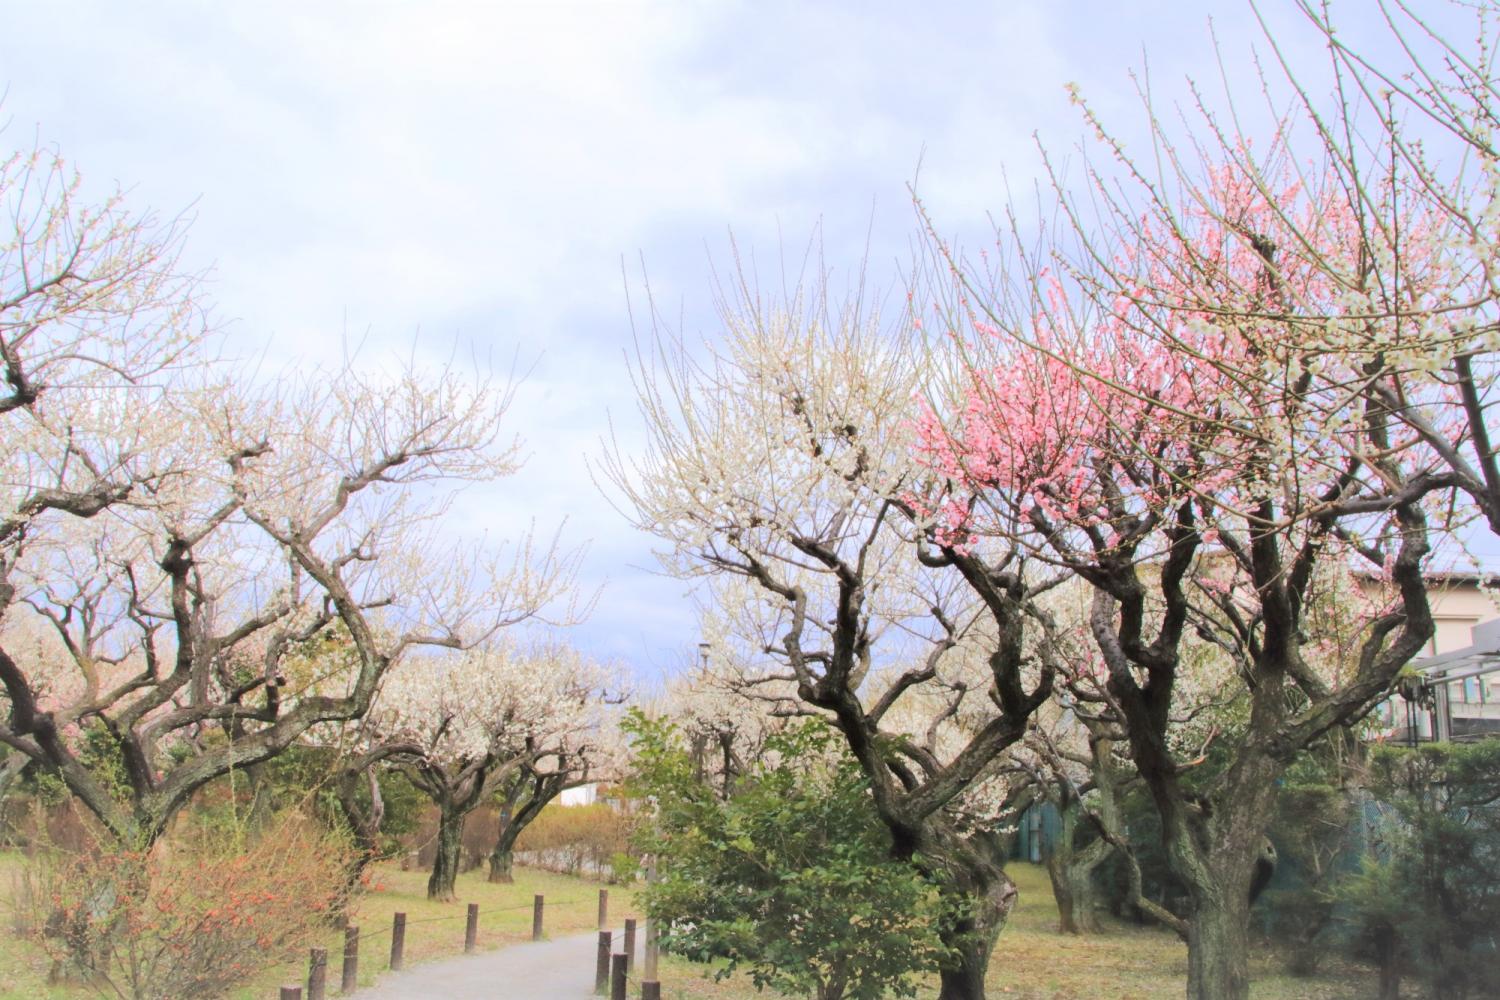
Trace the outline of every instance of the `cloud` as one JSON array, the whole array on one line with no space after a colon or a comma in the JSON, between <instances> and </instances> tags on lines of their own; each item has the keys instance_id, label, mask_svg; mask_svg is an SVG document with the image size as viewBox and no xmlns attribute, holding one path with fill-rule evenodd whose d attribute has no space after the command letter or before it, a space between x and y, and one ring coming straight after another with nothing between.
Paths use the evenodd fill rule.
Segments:
<instances>
[{"instance_id":1,"label":"cloud","mask_svg":"<svg viewBox=\"0 0 1500 1000\"><path fill-rule=\"evenodd\" d=\"M644 575L652 543L631 530L590 483L584 464L613 418L628 447L640 438L622 352L631 344L625 280L640 311L642 259L658 304L691 334L713 332L712 263L729 264L729 232L767 285L796 270L814 229L821 231L827 263L848 276L867 251L874 280L894 284L915 223L906 188L914 177L940 231L980 242L1011 188L1023 202L1041 169L1032 132L1065 158L1084 130L1063 89L1072 80L1130 136L1142 119L1126 73L1144 43L1168 103L1182 99L1181 75L1217 76L1204 21L1213 12L1232 73L1245 80L1254 21L1241 3L1213 3L1184 18L1179 3L1011 5L828 4L662 0L631 2L120 4L99 2L7 5L0 60L8 79L6 142L57 141L99 190L115 179L131 187L133 203L198 214L189 251L200 264L218 263L213 291L239 354L279 363L334 363L352 342L367 356L416 353L431 364L474 356L505 372L514 356L530 372L511 417L533 457L518 477L466 495L457 509L465 530L567 520L570 536L593 540L586 578L612 582L583 641L659 663L695 640L680 584ZM1300 41L1288 52L1311 62L1317 47Z\"/></svg>"}]
</instances>

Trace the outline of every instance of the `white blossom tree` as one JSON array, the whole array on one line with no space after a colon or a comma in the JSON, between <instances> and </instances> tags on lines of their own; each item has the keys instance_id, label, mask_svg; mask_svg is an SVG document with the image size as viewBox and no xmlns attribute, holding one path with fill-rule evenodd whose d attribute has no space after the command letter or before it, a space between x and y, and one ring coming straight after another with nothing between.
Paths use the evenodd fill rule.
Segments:
<instances>
[{"instance_id":1,"label":"white blossom tree","mask_svg":"<svg viewBox=\"0 0 1500 1000\"><path fill-rule=\"evenodd\" d=\"M941 972L944 1000L981 997L989 955L1015 899L1000 839L987 825L970 822L960 802L996 770L1050 690L1053 666L1032 659L1023 639L1032 598L1052 584L1033 575L1017 547L956 545L908 500L921 475L913 451L914 401L930 362L902 324L886 325L855 294L842 307L819 281L768 303L741 280L736 299L722 310L721 341L705 346L702 361L658 325L640 351L635 372L649 443L644 456L610 455L609 475L627 498L636 525L666 541L665 566L687 577L737 576L753 584L764 612L763 652L780 664L780 680L794 687L801 702L832 720L870 780L877 811L893 837L895 852L930 871L958 903L962 918L950 929L951 961ZM971 696L982 716L964 738L936 752L889 729L891 711L916 689L941 683L944 661L977 615L987 620L983 676ZM875 674L892 674L878 688L865 682ZM949 713L948 699L927 702Z\"/></svg>"},{"instance_id":2,"label":"white blossom tree","mask_svg":"<svg viewBox=\"0 0 1500 1000\"><path fill-rule=\"evenodd\" d=\"M6 709L0 743L55 773L113 836L128 844L149 843L204 783L282 752L312 727L363 715L386 671L420 645L464 647L542 611L569 590L572 555L522 540L508 559L489 547L457 546L440 533L448 492L459 484L503 477L517 468L517 445L499 436L512 389L450 370L320 371L250 384L212 356L195 280L176 266L182 226L130 215L117 198L96 208L77 203L77 180L55 156L13 157L0 166L0 194L11 214L11 236L0 249L0 358L8 392L0 401L0 637L22 604L49 621L66 652L66 678L0 639L0 677ZM350 645L352 666L335 677L297 676L288 666L334 632Z\"/></svg>"},{"instance_id":3,"label":"white blossom tree","mask_svg":"<svg viewBox=\"0 0 1500 1000\"><path fill-rule=\"evenodd\" d=\"M515 837L549 800L571 784L587 779L591 767L599 763L607 737L604 715L610 678L601 667L567 646L552 644L527 647L509 643L491 643L454 654L413 658L388 675L368 719L367 736L373 748L393 744L393 756L415 786L434 801L439 813L436 856L428 888L429 899L451 900L460 865L463 827L468 815L498 789L516 804L502 833L510 838L501 849L502 878L509 875L509 855Z\"/></svg>"}]
</instances>

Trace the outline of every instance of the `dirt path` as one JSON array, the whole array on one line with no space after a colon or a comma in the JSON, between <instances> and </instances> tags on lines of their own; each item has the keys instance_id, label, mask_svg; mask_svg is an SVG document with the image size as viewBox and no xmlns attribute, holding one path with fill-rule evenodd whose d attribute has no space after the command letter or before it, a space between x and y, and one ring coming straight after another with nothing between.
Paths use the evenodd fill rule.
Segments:
<instances>
[{"instance_id":1,"label":"dirt path","mask_svg":"<svg viewBox=\"0 0 1500 1000\"><path fill-rule=\"evenodd\" d=\"M359 1000L552 1000L584 1000L591 997L597 956L597 934L590 933L541 942L520 944L482 953L421 964L403 972L383 974L376 985L353 994ZM614 941L621 941L621 930L615 930Z\"/></svg>"}]
</instances>

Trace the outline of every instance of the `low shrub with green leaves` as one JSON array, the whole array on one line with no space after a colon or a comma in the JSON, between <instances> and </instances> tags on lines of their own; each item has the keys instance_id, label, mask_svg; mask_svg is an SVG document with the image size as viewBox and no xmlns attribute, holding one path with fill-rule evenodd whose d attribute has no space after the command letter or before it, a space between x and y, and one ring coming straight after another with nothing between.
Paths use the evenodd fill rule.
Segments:
<instances>
[{"instance_id":1,"label":"low shrub with green leaves","mask_svg":"<svg viewBox=\"0 0 1500 1000\"><path fill-rule=\"evenodd\" d=\"M652 919L664 922L663 948L695 960L725 959L720 977L744 968L757 986L814 996L821 1000L865 1000L914 994L913 972L934 969L944 955L937 932L946 916L936 888L912 864L891 860L889 835L876 817L863 776L829 728L816 721L769 738L762 761L737 780L727 800L701 781L673 726L635 716L630 724L638 771L634 790L655 802L655 823L643 824L639 845L657 858L658 881L646 888L643 901Z\"/></svg>"}]
</instances>

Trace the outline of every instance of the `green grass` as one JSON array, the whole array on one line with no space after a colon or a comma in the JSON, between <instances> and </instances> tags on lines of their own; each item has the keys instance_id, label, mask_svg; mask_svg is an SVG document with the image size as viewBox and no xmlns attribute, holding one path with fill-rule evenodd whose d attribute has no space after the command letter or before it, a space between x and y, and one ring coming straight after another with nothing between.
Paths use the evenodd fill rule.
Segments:
<instances>
[{"instance_id":1,"label":"green grass","mask_svg":"<svg viewBox=\"0 0 1500 1000\"><path fill-rule=\"evenodd\" d=\"M1002 1000L1177 1000L1184 995L1187 970L1186 947L1170 932L1107 921L1105 934L1088 937L1062 935L1056 931L1057 915L1046 871L1036 865L1016 864L1009 869L1021 895L992 957L987 983L987 996ZM1323 976L1297 979L1283 974L1276 955L1258 950L1252 958L1252 999L1257 1000L1361 1000L1375 994L1374 974L1369 970L1331 962ZM674 959L662 960L663 995L671 1000L744 1000L779 996L771 993L757 993L745 975L717 983L705 978L705 967ZM937 996L936 978L928 977L918 988L918 1000L931 1000Z\"/></svg>"},{"instance_id":2,"label":"green grass","mask_svg":"<svg viewBox=\"0 0 1500 1000\"><path fill-rule=\"evenodd\" d=\"M1110 923L1105 934L1093 937L1063 936L1056 932L1056 913L1045 871L1033 865L1014 865L1011 870L1022 895L994 954L988 979L989 995L997 1000L1175 1000L1184 994L1186 950L1172 934L1150 928ZM407 913L406 960L408 966L462 952L466 902L480 904L479 948L487 949L530 940L532 895L546 895L546 930L553 937L595 929L598 883L519 867L512 885L489 885L482 869L459 877L457 902L436 904L425 899L426 871L401 871L394 863L374 866L370 890L358 900L355 921L361 928L360 986L372 984L387 965L392 914ZM0 932L10 938L0 950L0 1000L81 1000L92 992L79 986L48 986L46 976L50 963L37 948L11 936L10 899L15 875L25 860L13 853L0 853ZM1272 953L1258 950L1253 959L1253 1000L1354 1000L1374 994L1374 975L1367 969L1332 963L1321 977L1302 979L1285 976ZM744 975L714 983L703 966L664 955L659 971L667 1000L773 1000L778 994L757 992ZM303 981L305 961L266 970L233 994L234 1000L264 1000L275 995L278 984ZM328 949L330 994L337 993L343 932L330 929L321 943ZM629 888L610 887L611 924L637 913ZM936 997L936 980L930 977L918 989L921 1000Z\"/></svg>"}]
</instances>

